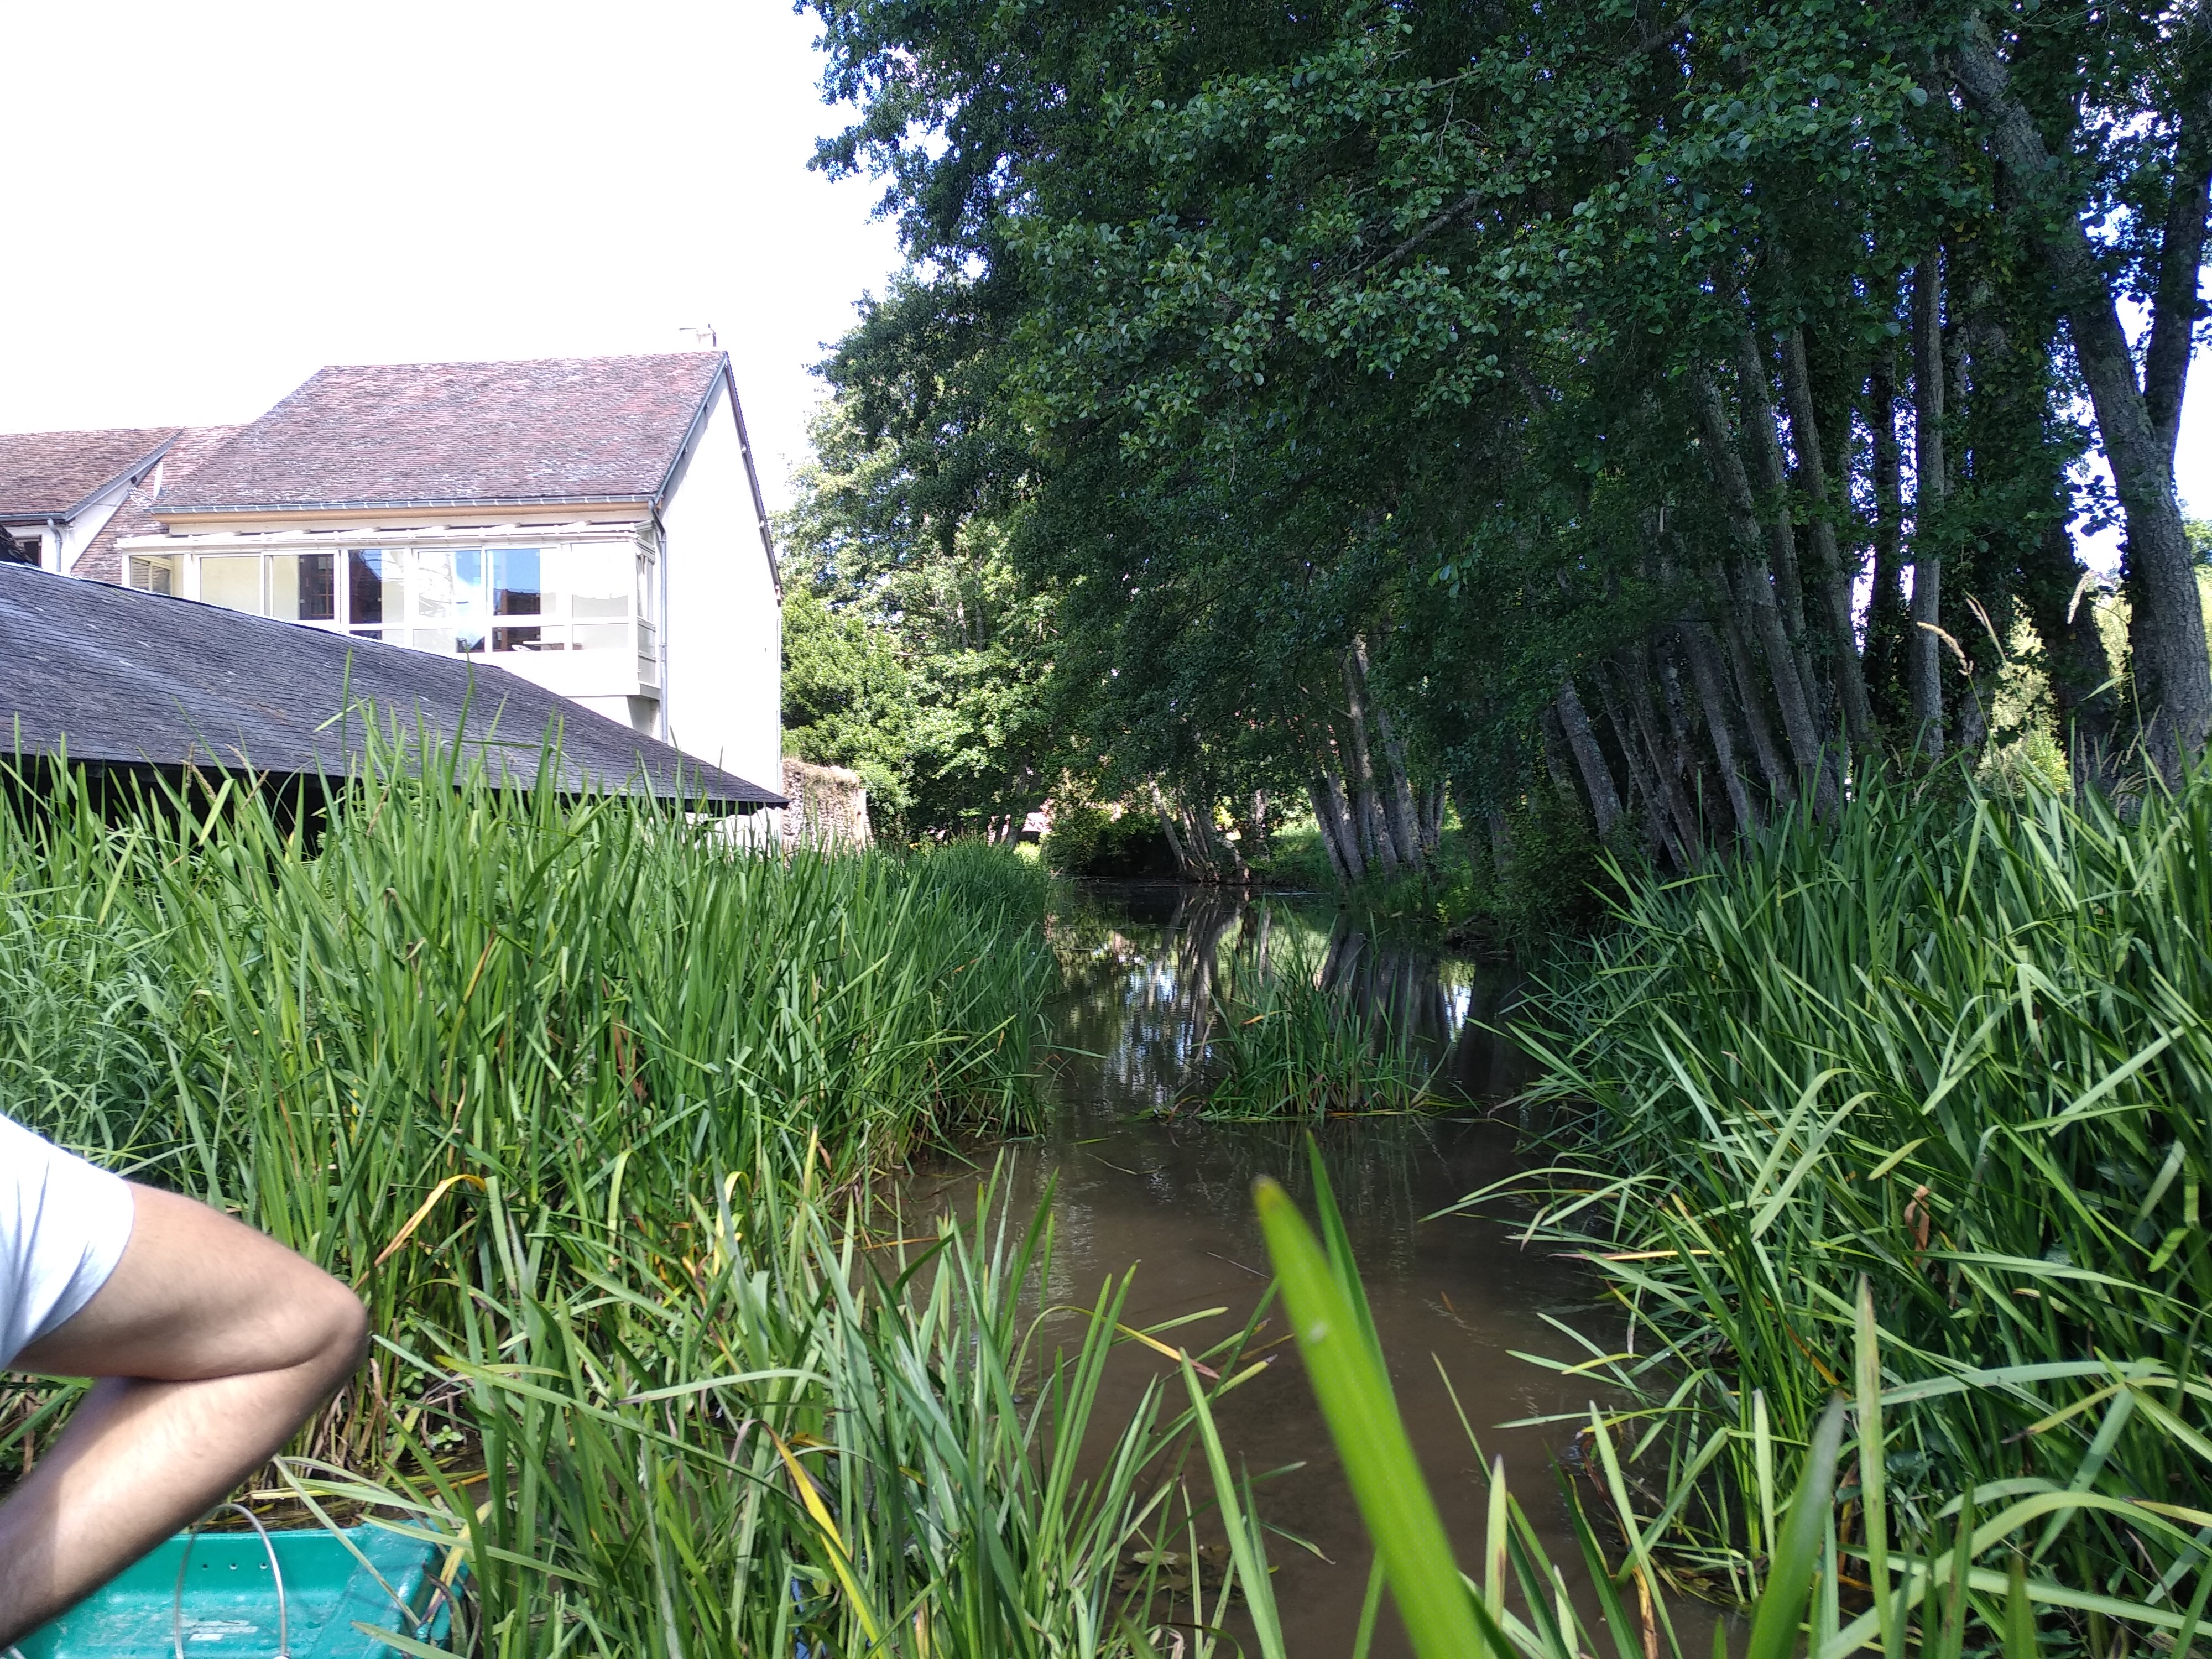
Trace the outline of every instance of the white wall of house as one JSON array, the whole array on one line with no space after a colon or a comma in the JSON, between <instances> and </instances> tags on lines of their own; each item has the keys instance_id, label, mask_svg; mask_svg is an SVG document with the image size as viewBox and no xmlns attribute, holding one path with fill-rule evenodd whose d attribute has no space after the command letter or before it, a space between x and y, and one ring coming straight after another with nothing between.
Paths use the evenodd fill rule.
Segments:
<instances>
[{"instance_id":1,"label":"white wall of house","mask_svg":"<svg viewBox=\"0 0 2212 1659\"><path fill-rule=\"evenodd\" d=\"M742 447L725 386L720 386L664 507L666 655L663 736L684 751L769 789L776 788L781 772L781 608L773 574L759 534Z\"/></svg>"}]
</instances>

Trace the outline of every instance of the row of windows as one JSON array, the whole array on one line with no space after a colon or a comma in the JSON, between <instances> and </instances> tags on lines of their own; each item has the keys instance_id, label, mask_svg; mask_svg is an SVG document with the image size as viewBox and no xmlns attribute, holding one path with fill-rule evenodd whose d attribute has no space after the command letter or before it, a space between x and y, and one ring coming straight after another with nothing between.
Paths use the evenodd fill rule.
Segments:
<instances>
[{"instance_id":1,"label":"row of windows","mask_svg":"<svg viewBox=\"0 0 2212 1659\"><path fill-rule=\"evenodd\" d=\"M129 585L152 592L179 594L257 615L335 628L362 637L446 653L618 650L641 645L635 623L654 620L649 562L631 546L570 545L544 547L351 549L341 552L167 555L132 557Z\"/></svg>"}]
</instances>

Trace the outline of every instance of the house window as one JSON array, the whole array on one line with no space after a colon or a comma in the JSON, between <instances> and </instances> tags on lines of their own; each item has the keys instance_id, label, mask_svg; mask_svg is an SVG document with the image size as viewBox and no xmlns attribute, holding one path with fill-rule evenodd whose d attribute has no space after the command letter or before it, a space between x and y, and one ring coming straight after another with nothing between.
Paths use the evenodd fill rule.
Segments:
<instances>
[{"instance_id":1,"label":"house window","mask_svg":"<svg viewBox=\"0 0 2212 1659\"><path fill-rule=\"evenodd\" d=\"M200 597L204 602L256 615L264 614L263 561L259 556L204 556L200 561Z\"/></svg>"},{"instance_id":2,"label":"house window","mask_svg":"<svg viewBox=\"0 0 2212 1659\"><path fill-rule=\"evenodd\" d=\"M335 556L331 553L275 554L267 560L270 603L267 615L285 620L305 622L331 622L336 620Z\"/></svg>"},{"instance_id":3,"label":"house window","mask_svg":"<svg viewBox=\"0 0 2212 1659\"><path fill-rule=\"evenodd\" d=\"M288 621L326 623L336 620L335 556L330 553L204 556L200 562L200 596L203 601L241 611Z\"/></svg>"},{"instance_id":4,"label":"house window","mask_svg":"<svg viewBox=\"0 0 2212 1659\"><path fill-rule=\"evenodd\" d=\"M404 583L401 555L394 550L356 549L346 552L347 571L346 591L348 631L361 637L380 641L386 637L384 623L401 622L404 615Z\"/></svg>"},{"instance_id":5,"label":"house window","mask_svg":"<svg viewBox=\"0 0 2212 1659\"><path fill-rule=\"evenodd\" d=\"M453 636L452 649L463 653L483 651L507 652L561 648L563 641L547 639L544 623L513 621L509 618L539 618L546 614L542 551L537 548L456 549L449 554L428 552L421 555L427 591L438 590L445 600Z\"/></svg>"},{"instance_id":6,"label":"house window","mask_svg":"<svg viewBox=\"0 0 2212 1659\"><path fill-rule=\"evenodd\" d=\"M167 596L175 593L175 560L168 556L143 557L135 556L129 559L126 573L126 586L137 590Z\"/></svg>"},{"instance_id":7,"label":"house window","mask_svg":"<svg viewBox=\"0 0 2212 1659\"><path fill-rule=\"evenodd\" d=\"M650 637L651 560L634 545L578 544L539 547L352 548L340 553L206 554L197 556L201 599L253 614L331 627L354 635L446 654L645 650ZM131 559L131 585L167 592L175 580L173 556Z\"/></svg>"}]
</instances>

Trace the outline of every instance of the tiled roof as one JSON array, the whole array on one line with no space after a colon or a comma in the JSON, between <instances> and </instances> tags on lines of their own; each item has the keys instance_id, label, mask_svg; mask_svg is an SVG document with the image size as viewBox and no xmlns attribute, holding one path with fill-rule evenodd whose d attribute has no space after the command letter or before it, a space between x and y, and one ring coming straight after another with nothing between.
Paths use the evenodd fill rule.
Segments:
<instances>
[{"instance_id":1,"label":"tiled roof","mask_svg":"<svg viewBox=\"0 0 2212 1659\"><path fill-rule=\"evenodd\" d=\"M117 544L121 537L159 532L160 526L151 510L156 499L155 491L135 486L93 541L79 555L69 574L117 584L124 580L122 561ZM234 427L184 428L161 460L161 490L171 494L206 456L240 428Z\"/></svg>"},{"instance_id":2,"label":"tiled roof","mask_svg":"<svg viewBox=\"0 0 2212 1659\"><path fill-rule=\"evenodd\" d=\"M177 427L150 428L0 434L0 519L66 517L110 485L152 458L179 432Z\"/></svg>"},{"instance_id":3,"label":"tiled roof","mask_svg":"<svg viewBox=\"0 0 2212 1659\"><path fill-rule=\"evenodd\" d=\"M639 356L325 368L194 469L188 489L166 490L161 506L174 512L526 504L649 499L661 489L696 419L723 371L724 354L710 351Z\"/></svg>"},{"instance_id":4,"label":"tiled roof","mask_svg":"<svg viewBox=\"0 0 2212 1659\"><path fill-rule=\"evenodd\" d=\"M540 743L558 725L563 789L641 793L720 807L781 806L782 796L693 758L495 666L347 637L292 623L11 565L0 565L0 727L8 751L133 768L252 769L264 775L342 777L362 766L366 741L359 708L368 704L386 730L395 718L408 731L420 720L450 743L457 732L496 776L525 788L536 782Z\"/></svg>"}]
</instances>

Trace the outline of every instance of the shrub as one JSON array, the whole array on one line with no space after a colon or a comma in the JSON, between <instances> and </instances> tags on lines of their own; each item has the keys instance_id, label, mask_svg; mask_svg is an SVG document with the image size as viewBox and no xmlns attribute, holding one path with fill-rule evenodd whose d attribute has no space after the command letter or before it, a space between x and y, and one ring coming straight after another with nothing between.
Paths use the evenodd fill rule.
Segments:
<instances>
[{"instance_id":1,"label":"shrub","mask_svg":"<svg viewBox=\"0 0 2212 1659\"><path fill-rule=\"evenodd\" d=\"M1042 844L1045 862L1052 870L1067 875L1095 878L1129 878L1177 873L1172 850L1157 813L1130 808L1116 817L1102 806L1085 803L1055 808L1052 830Z\"/></svg>"}]
</instances>

